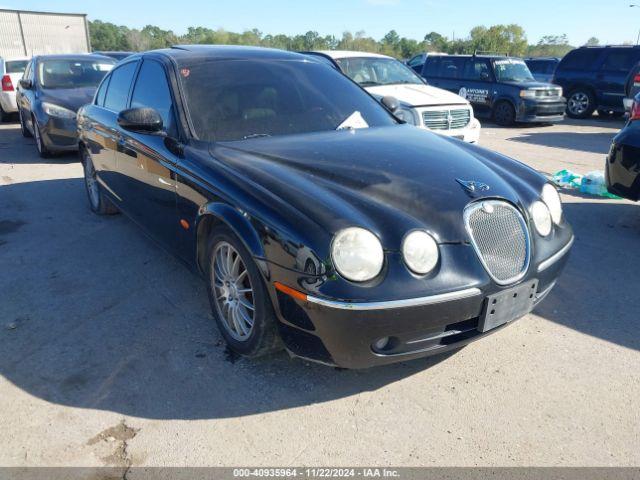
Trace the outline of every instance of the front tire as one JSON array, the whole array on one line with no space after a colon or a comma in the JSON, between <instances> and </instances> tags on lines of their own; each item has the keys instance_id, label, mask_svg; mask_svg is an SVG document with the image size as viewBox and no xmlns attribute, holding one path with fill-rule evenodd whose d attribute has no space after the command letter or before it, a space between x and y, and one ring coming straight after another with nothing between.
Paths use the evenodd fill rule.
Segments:
<instances>
[{"instance_id":1,"label":"front tire","mask_svg":"<svg viewBox=\"0 0 640 480\"><path fill-rule=\"evenodd\" d=\"M258 268L249 252L232 231L226 227L217 227L212 233L209 242L207 272L209 298L213 315L220 331L231 350L248 357L257 357L271 353L280 349L280 342L277 332L277 323L269 297Z\"/></svg>"},{"instance_id":2,"label":"front tire","mask_svg":"<svg viewBox=\"0 0 640 480\"><path fill-rule=\"evenodd\" d=\"M22 136L26 138L31 138L32 136L31 132L28 129L24 121L23 115L21 110L19 108L19 112L18 112L20 124L21 132Z\"/></svg>"},{"instance_id":3,"label":"front tire","mask_svg":"<svg viewBox=\"0 0 640 480\"><path fill-rule=\"evenodd\" d=\"M47 148L42 137L41 131L36 119L34 115L32 118L32 124L33 130L36 146L38 153L41 158L51 158L51 152Z\"/></svg>"},{"instance_id":4,"label":"front tire","mask_svg":"<svg viewBox=\"0 0 640 480\"><path fill-rule=\"evenodd\" d=\"M582 89L576 89L570 93L567 99L567 105L566 112L569 117L577 119L583 119L591 117L595 109L595 99L593 95L590 91Z\"/></svg>"},{"instance_id":5,"label":"front tire","mask_svg":"<svg viewBox=\"0 0 640 480\"><path fill-rule=\"evenodd\" d=\"M89 204L91 211L99 215L108 215L118 213L117 209L103 193L97 180L95 169L91 158L87 151L82 148L81 153L82 164L84 169L84 178L85 188L88 196Z\"/></svg>"},{"instance_id":6,"label":"front tire","mask_svg":"<svg viewBox=\"0 0 640 480\"><path fill-rule=\"evenodd\" d=\"M493 116L496 123L501 126L511 126L515 124L516 113L514 108L509 102L505 101L500 101L494 108Z\"/></svg>"}]
</instances>

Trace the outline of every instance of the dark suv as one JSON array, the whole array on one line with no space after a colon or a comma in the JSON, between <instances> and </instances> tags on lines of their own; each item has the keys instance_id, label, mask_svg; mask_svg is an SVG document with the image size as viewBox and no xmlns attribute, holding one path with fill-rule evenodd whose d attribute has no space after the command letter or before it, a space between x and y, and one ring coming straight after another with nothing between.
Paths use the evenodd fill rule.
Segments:
<instances>
[{"instance_id":1,"label":"dark suv","mask_svg":"<svg viewBox=\"0 0 640 480\"><path fill-rule=\"evenodd\" d=\"M427 79L430 85L451 91L467 99L473 105L475 116L491 118L500 125L511 125L517 122L544 123L556 122L564 119L565 101L560 87L547 83L536 81L526 64L521 58L493 55L435 55L429 54L426 59L421 75Z\"/></svg>"},{"instance_id":2,"label":"dark suv","mask_svg":"<svg viewBox=\"0 0 640 480\"><path fill-rule=\"evenodd\" d=\"M567 98L567 114L573 118L589 118L596 109L601 116L620 116L624 114L623 100L625 95L625 84L631 69L640 59L640 46L598 46L596 47L583 47L570 51L561 61L556 69L553 82L563 87Z\"/></svg>"}]
</instances>

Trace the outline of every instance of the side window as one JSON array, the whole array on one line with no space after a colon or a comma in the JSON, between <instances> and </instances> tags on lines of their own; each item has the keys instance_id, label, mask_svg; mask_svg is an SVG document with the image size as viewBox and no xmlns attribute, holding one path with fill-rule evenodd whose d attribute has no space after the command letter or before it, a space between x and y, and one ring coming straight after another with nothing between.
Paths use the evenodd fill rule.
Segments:
<instances>
[{"instance_id":1,"label":"side window","mask_svg":"<svg viewBox=\"0 0 640 480\"><path fill-rule=\"evenodd\" d=\"M111 77L107 76L102 82L96 95L96 99L95 104L99 106L103 106L105 98L108 85Z\"/></svg>"},{"instance_id":2,"label":"side window","mask_svg":"<svg viewBox=\"0 0 640 480\"><path fill-rule=\"evenodd\" d=\"M26 79L30 78L32 66L33 61L30 61L27 66L24 73L22 78Z\"/></svg>"},{"instance_id":3,"label":"side window","mask_svg":"<svg viewBox=\"0 0 640 480\"><path fill-rule=\"evenodd\" d=\"M135 71L137 66L137 62L131 62L117 68L112 71L104 103L104 107L115 112L119 112L123 110L127 107L127 101L128 95Z\"/></svg>"},{"instance_id":4,"label":"side window","mask_svg":"<svg viewBox=\"0 0 640 480\"><path fill-rule=\"evenodd\" d=\"M423 71L423 75L426 77L439 78L439 72L441 60L441 57L427 57Z\"/></svg>"},{"instance_id":5,"label":"side window","mask_svg":"<svg viewBox=\"0 0 640 480\"><path fill-rule=\"evenodd\" d=\"M175 125L172 99L164 68L158 62L151 60L145 60L142 65L133 92L131 104L132 108L148 107L153 108L158 111L162 118L165 129L170 135L175 135Z\"/></svg>"},{"instance_id":6,"label":"side window","mask_svg":"<svg viewBox=\"0 0 640 480\"><path fill-rule=\"evenodd\" d=\"M609 52L603 63L602 68L603 70L620 71L628 72L634 64L634 53L632 49L625 49L623 50L613 50Z\"/></svg>"},{"instance_id":7,"label":"side window","mask_svg":"<svg viewBox=\"0 0 640 480\"><path fill-rule=\"evenodd\" d=\"M538 61L528 61L526 62L528 67L532 73L546 73L544 68L545 66L544 62Z\"/></svg>"},{"instance_id":8,"label":"side window","mask_svg":"<svg viewBox=\"0 0 640 480\"><path fill-rule=\"evenodd\" d=\"M421 64L422 64L422 55L417 55L408 61L408 65L411 67L415 67Z\"/></svg>"},{"instance_id":9,"label":"side window","mask_svg":"<svg viewBox=\"0 0 640 480\"><path fill-rule=\"evenodd\" d=\"M463 71L466 58L462 57L444 57L441 59L441 63L438 76L442 78L458 79L463 77Z\"/></svg>"},{"instance_id":10,"label":"side window","mask_svg":"<svg viewBox=\"0 0 640 480\"><path fill-rule=\"evenodd\" d=\"M464 70L464 79L468 80L483 81L490 81L491 77L490 70L486 60L480 59L469 59L466 63Z\"/></svg>"},{"instance_id":11,"label":"side window","mask_svg":"<svg viewBox=\"0 0 640 480\"><path fill-rule=\"evenodd\" d=\"M583 70L588 70L593 67L595 60L599 57L600 49L594 49L586 48L584 49L577 49L570 52L566 55L562 62L562 69Z\"/></svg>"}]
</instances>

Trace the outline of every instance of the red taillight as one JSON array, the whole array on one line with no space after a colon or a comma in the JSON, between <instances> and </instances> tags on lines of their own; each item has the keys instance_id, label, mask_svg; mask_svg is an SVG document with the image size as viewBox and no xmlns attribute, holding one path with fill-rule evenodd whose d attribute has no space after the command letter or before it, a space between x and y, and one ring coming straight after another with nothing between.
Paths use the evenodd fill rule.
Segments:
<instances>
[{"instance_id":1,"label":"red taillight","mask_svg":"<svg viewBox=\"0 0 640 480\"><path fill-rule=\"evenodd\" d=\"M2 91L14 91L14 88L11 79L9 75L4 75L2 78Z\"/></svg>"},{"instance_id":2,"label":"red taillight","mask_svg":"<svg viewBox=\"0 0 640 480\"><path fill-rule=\"evenodd\" d=\"M640 86L640 74L636 74L634 77L634 86Z\"/></svg>"},{"instance_id":3,"label":"red taillight","mask_svg":"<svg viewBox=\"0 0 640 480\"><path fill-rule=\"evenodd\" d=\"M631 108L630 116L630 120L640 120L640 103L636 101L634 101Z\"/></svg>"}]
</instances>

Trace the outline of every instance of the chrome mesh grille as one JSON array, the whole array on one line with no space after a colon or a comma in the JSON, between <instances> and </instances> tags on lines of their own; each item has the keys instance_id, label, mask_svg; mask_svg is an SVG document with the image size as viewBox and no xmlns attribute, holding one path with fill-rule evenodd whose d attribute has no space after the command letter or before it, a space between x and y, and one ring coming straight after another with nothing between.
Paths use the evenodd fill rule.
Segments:
<instances>
[{"instance_id":1,"label":"chrome mesh grille","mask_svg":"<svg viewBox=\"0 0 640 480\"><path fill-rule=\"evenodd\" d=\"M471 117L471 113L469 109L450 109L445 110L426 110L422 112L422 115L424 126L432 130L452 130L466 127L470 123Z\"/></svg>"},{"instance_id":2,"label":"chrome mesh grille","mask_svg":"<svg viewBox=\"0 0 640 480\"><path fill-rule=\"evenodd\" d=\"M501 284L511 283L517 281L525 274L529 264L530 250L529 245L529 233L524 219L518 210L510 204L502 201L492 200L470 204L465 211L465 223L472 240L473 245L486 270L495 281Z\"/></svg>"}]
</instances>

